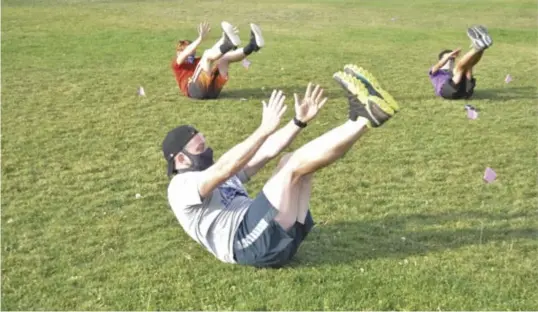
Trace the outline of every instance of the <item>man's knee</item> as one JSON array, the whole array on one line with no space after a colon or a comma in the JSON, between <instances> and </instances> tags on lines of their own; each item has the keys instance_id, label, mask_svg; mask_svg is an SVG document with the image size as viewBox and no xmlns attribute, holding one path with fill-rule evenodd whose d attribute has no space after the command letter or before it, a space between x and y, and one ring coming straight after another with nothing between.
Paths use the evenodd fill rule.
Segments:
<instances>
[{"instance_id":1,"label":"man's knee","mask_svg":"<svg viewBox=\"0 0 538 312\"><path fill-rule=\"evenodd\" d=\"M200 62L205 61L203 62L209 63L213 62L218 60L219 59L214 57L215 53L209 49L205 50L204 51L201 58Z\"/></svg>"},{"instance_id":2,"label":"man's knee","mask_svg":"<svg viewBox=\"0 0 538 312\"><path fill-rule=\"evenodd\" d=\"M210 74L212 61L209 58L209 57L205 51L198 63L196 70L197 74L199 72L204 72L208 74Z\"/></svg>"},{"instance_id":3,"label":"man's knee","mask_svg":"<svg viewBox=\"0 0 538 312\"><path fill-rule=\"evenodd\" d=\"M297 170L294 169L298 167L296 159L292 159L293 154L295 153L285 153L280 160L278 164L276 169L274 170L273 175L275 175L286 167L286 169L285 170L289 172L291 182L295 184L301 182L303 177ZM311 177L311 174L307 175Z\"/></svg>"},{"instance_id":4,"label":"man's knee","mask_svg":"<svg viewBox=\"0 0 538 312\"><path fill-rule=\"evenodd\" d=\"M300 163L300 159L297 158L295 153L285 153L280 160L276 170L275 169L275 174L280 173L278 172L284 171L288 177L290 185L298 185L306 180L310 179L314 175L310 173L305 175L298 170Z\"/></svg>"}]
</instances>

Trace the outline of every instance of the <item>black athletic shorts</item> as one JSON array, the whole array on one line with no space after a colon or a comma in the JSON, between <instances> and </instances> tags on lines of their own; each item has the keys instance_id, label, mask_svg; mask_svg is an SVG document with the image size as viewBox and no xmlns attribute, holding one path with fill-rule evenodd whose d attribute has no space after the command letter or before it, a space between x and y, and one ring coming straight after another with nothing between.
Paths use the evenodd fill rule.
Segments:
<instances>
[{"instance_id":1,"label":"black athletic shorts","mask_svg":"<svg viewBox=\"0 0 538 312\"><path fill-rule=\"evenodd\" d=\"M304 224L296 222L290 230L286 231L273 219L278 214L278 210L272 206L265 195L262 190L252 203L244 217L235 235L234 250L235 259L238 264L259 267L267 267L278 268L284 266L290 262L300 246L314 226L314 221L309 210Z\"/></svg>"},{"instance_id":2,"label":"black athletic shorts","mask_svg":"<svg viewBox=\"0 0 538 312\"><path fill-rule=\"evenodd\" d=\"M452 79L448 80L442 87L440 92L442 97L446 99L468 99L473 95L476 84L476 80L473 76L470 80L465 76L463 76L459 83L455 84Z\"/></svg>"}]
</instances>

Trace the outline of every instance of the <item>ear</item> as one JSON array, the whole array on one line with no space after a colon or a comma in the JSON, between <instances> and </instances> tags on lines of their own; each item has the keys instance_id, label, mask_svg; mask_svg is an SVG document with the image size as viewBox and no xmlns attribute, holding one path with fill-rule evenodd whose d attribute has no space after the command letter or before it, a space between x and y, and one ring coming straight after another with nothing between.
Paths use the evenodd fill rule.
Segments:
<instances>
[{"instance_id":1,"label":"ear","mask_svg":"<svg viewBox=\"0 0 538 312\"><path fill-rule=\"evenodd\" d=\"M175 161L176 163L180 162L178 163L183 163L185 162L185 158L184 154L180 152L181 153L178 153L175 157Z\"/></svg>"},{"instance_id":2,"label":"ear","mask_svg":"<svg viewBox=\"0 0 538 312\"><path fill-rule=\"evenodd\" d=\"M186 167L190 166L190 160L181 152L177 154L174 159L175 159L176 167L178 167L177 164L181 165L181 167Z\"/></svg>"}]
</instances>

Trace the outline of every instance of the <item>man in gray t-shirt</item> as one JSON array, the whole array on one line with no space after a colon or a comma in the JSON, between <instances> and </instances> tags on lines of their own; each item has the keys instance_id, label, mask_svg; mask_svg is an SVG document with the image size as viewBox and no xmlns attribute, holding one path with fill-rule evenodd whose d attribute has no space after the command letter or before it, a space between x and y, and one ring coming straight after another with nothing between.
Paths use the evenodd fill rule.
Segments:
<instances>
[{"instance_id":1,"label":"man in gray t-shirt","mask_svg":"<svg viewBox=\"0 0 538 312\"><path fill-rule=\"evenodd\" d=\"M283 156L274 174L255 198L250 198L243 185L271 160L281 153L318 113L327 100L319 86L308 85L303 100L295 93L295 117L283 127L277 130L286 108L282 91L274 90L268 102L263 102L263 111L261 124L250 136L224 154L214 163L213 152L202 134L192 126L184 125L171 130L166 136L162 144L163 154L168 164L168 173L171 179L168 189L169 203L178 221L188 235L222 262L263 267L279 267L288 263L314 225L309 206L313 172L329 165L344 155L368 128L381 126L397 112L399 106L389 93L382 89L376 79L368 71L353 65L346 65L343 72L336 72L333 77L346 92L349 104L349 121L303 146L293 153Z\"/></svg>"}]
</instances>

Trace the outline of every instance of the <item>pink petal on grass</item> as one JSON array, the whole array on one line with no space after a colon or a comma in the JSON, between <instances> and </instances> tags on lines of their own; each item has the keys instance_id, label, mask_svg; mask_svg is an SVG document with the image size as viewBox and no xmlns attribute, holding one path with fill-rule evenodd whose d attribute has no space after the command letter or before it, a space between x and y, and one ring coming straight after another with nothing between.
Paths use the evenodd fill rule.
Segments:
<instances>
[{"instance_id":1,"label":"pink petal on grass","mask_svg":"<svg viewBox=\"0 0 538 312\"><path fill-rule=\"evenodd\" d=\"M483 180L488 183L490 183L494 181L496 179L497 175L495 171L489 167L487 167L484 174Z\"/></svg>"},{"instance_id":2,"label":"pink petal on grass","mask_svg":"<svg viewBox=\"0 0 538 312\"><path fill-rule=\"evenodd\" d=\"M473 120L477 119L478 115L478 112L472 109L468 109L467 112L467 117L472 120Z\"/></svg>"},{"instance_id":3,"label":"pink petal on grass","mask_svg":"<svg viewBox=\"0 0 538 312\"><path fill-rule=\"evenodd\" d=\"M247 70L250 66L251 62L247 59L245 59L247 58L243 59L242 63L243 67L245 67Z\"/></svg>"}]
</instances>

